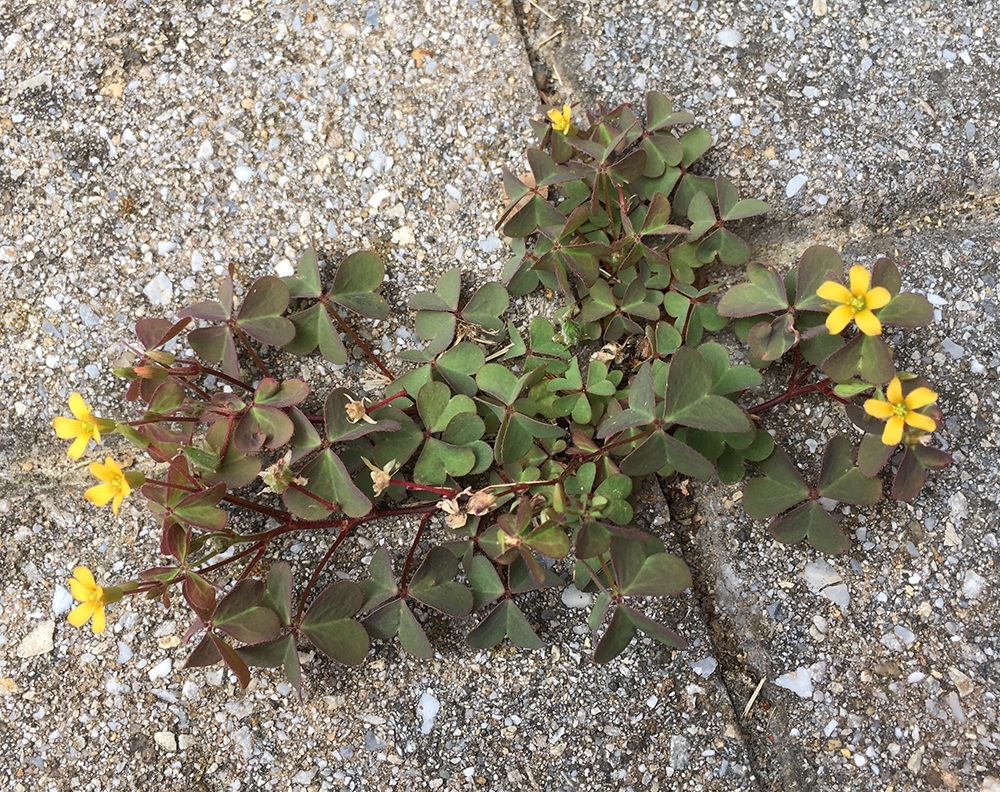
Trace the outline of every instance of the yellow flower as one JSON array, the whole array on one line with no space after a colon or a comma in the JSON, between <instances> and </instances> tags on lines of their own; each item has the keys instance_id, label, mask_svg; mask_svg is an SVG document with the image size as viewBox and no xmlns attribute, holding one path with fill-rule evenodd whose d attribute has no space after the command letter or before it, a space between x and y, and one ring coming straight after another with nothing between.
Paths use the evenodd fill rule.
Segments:
<instances>
[{"instance_id":1,"label":"yellow flower","mask_svg":"<svg viewBox=\"0 0 1000 792\"><path fill-rule=\"evenodd\" d=\"M112 511L116 515L123 499L131 493L131 488L124 473L111 457L106 457L105 464L93 462L89 466L89 472L104 483L92 487L86 491L85 498L99 507L104 506L108 501L112 501Z\"/></svg>"},{"instance_id":2,"label":"yellow flower","mask_svg":"<svg viewBox=\"0 0 1000 792\"><path fill-rule=\"evenodd\" d=\"M914 411L935 402L938 395L926 387L915 388L904 399L899 378L895 376L886 388L886 401L875 399L867 399L863 408L871 416L888 421L882 436L882 443L894 446L900 442L905 424L925 432L933 432L936 428L936 422L932 418Z\"/></svg>"},{"instance_id":3,"label":"yellow flower","mask_svg":"<svg viewBox=\"0 0 1000 792\"><path fill-rule=\"evenodd\" d=\"M831 311L826 320L826 326L831 334L840 334L853 319L860 330L866 335L873 336L881 334L881 324L872 311L884 307L891 299L891 294L883 287L870 288L870 275L862 266L856 265L851 268L849 273L850 289L834 281L826 281L817 290L817 295L824 300L840 304Z\"/></svg>"},{"instance_id":4,"label":"yellow flower","mask_svg":"<svg viewBox=\"0 0 1000 792\"><path fill-rule=\"evenodd\" d=\"M74 577L68 580L73 597L82 603L70 612L68 620L74 627L81 627L93 617L92 629L95 634L99 634L104 631L106 624L104 608L109 602L105 589L97 585L91 572L87 567L79 566L74 571Z\"/></svg>"},{"instance_id":5,"label":"yellow flower","mask_svg":"<svg viewBox=\"0 0 1000 792\"><path fill-rule=\"evenodd\" d=\"M53 419L52 423L57 436L63 439L75 439L67 453L72 459L79 459L86 449L91 438L100 444L101 438L100 432L101 426L100 419L92 416L90 407L86 405L79 393L73 393L69 398L68 403L74 419L63 417L57 417Z\"/></svg>"},{"instance_id":6,"label":"yellow flower","mask_svg":"<svg viewBox=\"0 0 1000 792\"><path fill-rule=\"evenodd\" d=\"M571 106L568 104L564 104L562 112L554 108L549 111L547 115L551 122L554 130L561 132L565 135L571 135L575 130L571 118Z\"/></svg>"}]
</instances>

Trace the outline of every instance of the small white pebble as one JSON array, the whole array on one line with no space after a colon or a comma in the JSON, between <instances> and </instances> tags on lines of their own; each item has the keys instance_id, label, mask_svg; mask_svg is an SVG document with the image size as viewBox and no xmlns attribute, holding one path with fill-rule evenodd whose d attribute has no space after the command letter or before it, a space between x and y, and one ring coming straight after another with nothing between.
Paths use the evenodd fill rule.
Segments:
<instances>
[{"instance_id":1,"label":"small white pebble","mask_svg":"<svg viewBox=\"0 0 1000 792\"><path fill-rule=\"evenodd\" d=\"M786 196L790 198L795 196L807 182L807 176L803 174L798 174L789 181L785 188Z\"/></svg>"},{"instance_id":2,"label":"small white pebble","mask_svg":"<svg viewBox=\"0 0 1000 792\"><path fill-rule=\"evenodd\" d=\"M149 670L148 674L151 681L167 676L170 672L172 668L172 663L170 659L166 658Z\"/></svg>"},{"instance_id":3,"label":"small white pebble","mask_svg":"<svg viewBox=\"0 0 1000 792\"><path fill-rule=\"evenodd\" d=\"M421 732L424 734L429 734L433 727L434 720L440 709L440 703L429 691L425 691L421 696L417 708L417 714L422 719Z\"/></svg>"},{"instance_id":4,"label":"small white pebble","mask_svg":"<svg viewBox=\"0 0 1000 792\"><path fill-rule=\"evenodd\" d=\"M69 590L57 583L53 594L52 607L53 612L58 615L69 611L73 603L73 599Z\"/></svg>"},{"instance_id":5,"label":"small white pebble","mask_svg":"<svg viewBox=\"0 0 1000 792\"><path fill-rule=\"evenodd\" d=\"M726 47L736 48L742 43L742 35L733 28L727 27L721 30L717 35L717 39L720 44Z\"/></svg>"},{"instance_id":6,"label":"small white pebble","mask_svg":"<svg viewBox=\"0 0 1000 792\"><path fill-rule=\"evenodd\" d=\"M221 67L223 71L227 74L231 73L236 69L237 63L236 59L234 57L230 57L229 59L222 63Z\"/></svg>"},{"instance_id":7,"label":"small white pebble","mask_svg":"<svg viewBox=\"0 0 1000 792\"><path fill-rule=\"evenodd\" d=\"M245 165L239 165L234 170L234 177L243 184L247 182L253 177L253 170Z\"/></svg>"}]
</instances>

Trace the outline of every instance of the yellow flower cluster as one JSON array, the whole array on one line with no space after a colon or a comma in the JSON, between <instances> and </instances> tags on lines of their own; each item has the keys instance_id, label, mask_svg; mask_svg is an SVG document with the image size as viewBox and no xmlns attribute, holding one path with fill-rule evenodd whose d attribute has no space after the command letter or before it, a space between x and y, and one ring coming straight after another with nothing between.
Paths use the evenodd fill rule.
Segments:
<instances>
[{"instance_id":1,"label":"yellow flower cluster","mask_svg":"<svg viewBox=\"0 0 1000 792\"><path fill-rule=\"evenodd\" d=\"M53 427L58 437L74 440L67 452L72 459L80 459L92 438L100 444L102 428L105 431L113 430L116 426L114 422L92 415L92 408L85 403L79 393L73 393L67 401L74 418L60 417L53 418ZM113 513L117 516L121 503L131 492L131 487L124 472L111 457L106 457L104 464L94 462L89 465L89 472L103 482L86 490L85 498L99 507L111 502Z\"/></svg>"}]
</instances>

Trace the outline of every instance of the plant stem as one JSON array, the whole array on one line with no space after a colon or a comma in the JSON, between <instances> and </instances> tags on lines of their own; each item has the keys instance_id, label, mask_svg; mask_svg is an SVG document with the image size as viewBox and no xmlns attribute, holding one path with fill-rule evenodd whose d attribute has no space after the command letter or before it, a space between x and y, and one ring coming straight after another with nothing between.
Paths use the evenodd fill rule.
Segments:
<instances>
[{"instance_id":1,"label":"plant stem","mask_svg":"<svg viewBox=\"0 0 1000 792\"><path fill-rule=\"evenodd\" d=\"M243 332L235 322L231 325L236 332L244 346L246 348L253 359L255 364L262 373L264 377L269 377L271 376L267 368L251 346L248 340Z\"/></svg>"},{"instance_id":2,"label":"plant stem","mask_svg":"<svg viewBox=\"0 0 1000 792\"><path fill-rule=\"evenodd\" d=\"M366 413L369 413L377 409L390 403L396 399L407 395L405 390L402 390L374 404L370 407L366 408Z\"/></svg>"},{"instance_id":3,"label":"plant stem","mask_svg":"<svg viewBox=\"0 0 1000 792\"><path fill-rule=\"evenodd\" d=\"M399 588L401 592L405 592L409 571L414 554L420 539L433 513L427 513L422 518L418 529L412 542L400 579Z\"/></svg>"},{"instance_id":4,"label":"plant stem","mask_svg":"<svg viewBox=\"0 0 1000 792\"><path fill-rule=\"evenodd\" d=\"M336 310L328 301L323 304L336 320L343 330L348 333L357 345L361 348L363 352L377 367L380 371L393 382L396 378L382 363L379 359L364 343L347 323L343 319Z\"/></svg>"},{"instance_id":5,"label":"plant stem","mask_svg":"<svg viewBox=\"0 0 1000 792\"><path fill-rule=\"evenodd\" d=\"M308 597L316 581L335 551L343 541L351 532L355 526L349 523L342 528L337 538L328 550L321 561L314 570L300 599L298 608L293 623L297 625L300 621Z\"/></svg>"},{"instance_id":6,"label":"plant stem","mask_svg":"<svg viewBox=\"0 0 1000 792\"><path fill-rule=\"evenodd\" d=\"M418 484L401 480L390 479L390 483L400 485L408 489L432 492L452 499L457 494L457 490L436 487Z\"/></svg>"},{"instance_id":7,"label":"plant stem","mask_svg":"<svg viewBox=\"0 0 1000 792\"><path fill-rule=\"evenodd\" d=\"M254 388L240 380L229 375L219 370L198 364L201 373L214 376L218 379L224 380L234 386L239 387L252 392Z\"/></svg>"}]
</instances>

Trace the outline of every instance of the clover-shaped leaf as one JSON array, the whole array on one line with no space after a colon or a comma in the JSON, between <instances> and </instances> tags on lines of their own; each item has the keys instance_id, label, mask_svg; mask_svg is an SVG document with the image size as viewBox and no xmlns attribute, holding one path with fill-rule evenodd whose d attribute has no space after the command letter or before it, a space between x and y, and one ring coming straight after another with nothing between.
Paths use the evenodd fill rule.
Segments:
<instances>
[{"instance_id":1,"label":"clover-shaped leaf","mask_svg":"<svg viewBox=\"0 0 1000 792\"><path fill-rule=\"evenodd\" d=\"M364 627L352 618L360 609L364 602L364 594L357 584L350 581L337 581L323 590L308 608L300 625L301 633L326 655L345 665L357 665L364 659L369 647L369 639Z\"/></svg>"}]
</instances>

